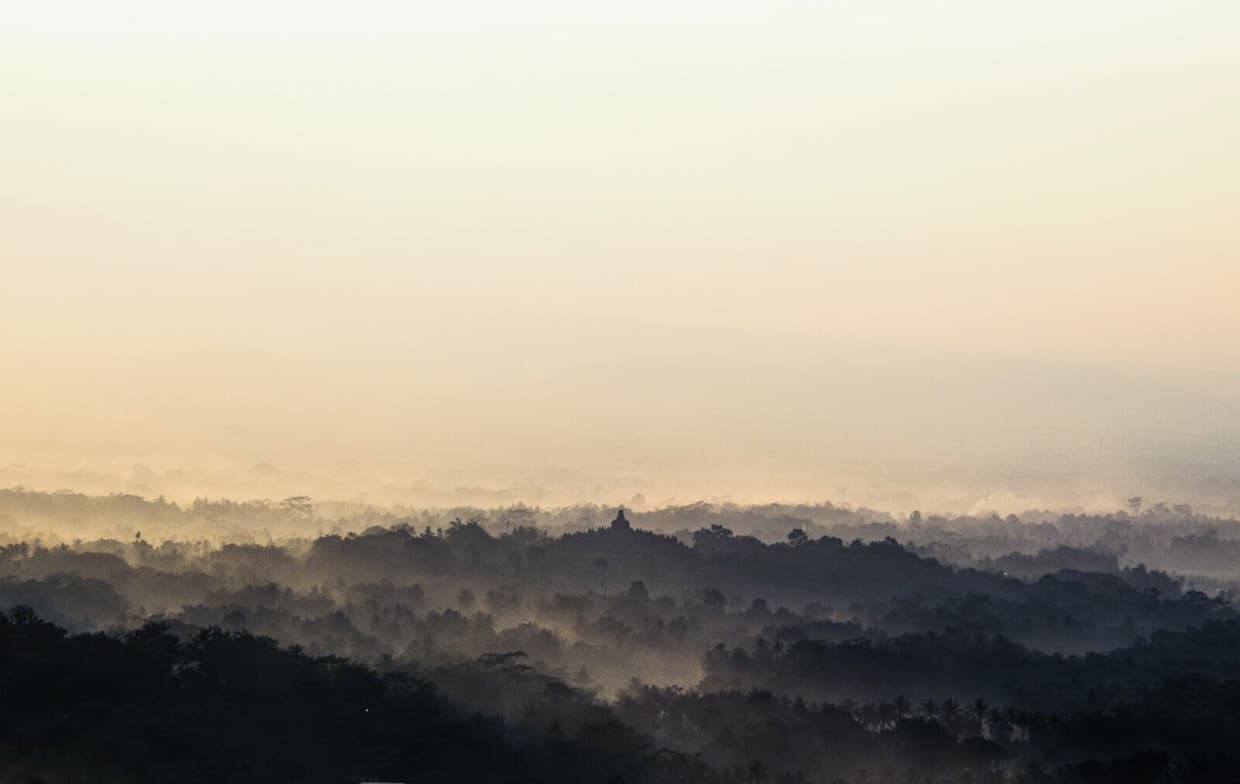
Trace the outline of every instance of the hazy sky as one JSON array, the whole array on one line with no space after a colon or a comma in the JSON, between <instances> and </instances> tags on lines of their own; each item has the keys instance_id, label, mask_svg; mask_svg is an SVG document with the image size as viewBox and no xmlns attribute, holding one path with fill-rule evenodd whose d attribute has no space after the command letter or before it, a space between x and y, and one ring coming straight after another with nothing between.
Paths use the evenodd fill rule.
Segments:
<instances>
[{"instance_id":1,"label":"hazy sky","mask_svg":"<svg viewBox=\"0 0 1240 784\"><path fill-rule=\"evenodd\" d=\"M526 485L603 495L647 487L668 495L833 495L849 475L885 484L990 481L997 489L1104 454L1117 439L1144 455L1233 477L1240 352L1240 5L1233 0L1044 2L869 0L865 2L499 2L0 1L0 464L124 472L135 462L229 474L269 460L282 470L497 486ZM1122 493L1137 480L1109 475L1098 484Z\"/></svg>"}]
</instances>

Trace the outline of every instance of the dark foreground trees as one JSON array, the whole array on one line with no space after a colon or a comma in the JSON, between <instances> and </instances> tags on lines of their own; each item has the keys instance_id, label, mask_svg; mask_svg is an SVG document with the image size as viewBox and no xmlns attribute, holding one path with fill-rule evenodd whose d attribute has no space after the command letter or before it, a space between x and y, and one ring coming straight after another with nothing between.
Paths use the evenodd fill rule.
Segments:
<instances>
[{"instance_id":1,"label":"dark foreground trees","mask_svg":"<svg viewBox=\"0 0 1240 784\"><path fill-rule=\"evenodd\" d=\"M579 728L574 737L535 736L493 719L463 715L434 693L430 684L399 674L382 675L338 658L312 658L248 634L206 630L181 641L156 624L119 636L93 634L71 635L20 607L0 616L0 781L49 782L340 782L370 780L436 782L709 781L705 767L685 755L655 751L634 731L618 723Z\"/></svg>"},{"instance_id":2,"label":"dark foreground trees","mask_svg":"<svg viewBox=\"0 0 1240 784\"><path fill-rule=\"evenodd\" d=\"M454 674L443 669L445 692L459 692L462 677L511 704L503 717L478 713L489 700L483 693L451 703L427 680L398 672L384 674L337 657L312 657L250 634L209 629L178 634L154 623L123 634L70 634L21 607L0 614L0 782L41 782L536 782L663 783L836 782L1233 782L1240 779L1240 683L1197 675L1169 678L1103 710L1036 713L995 708L982 701L928 700L920 705L898 694L876 705L814 703L761 691L710 691L632 686L611 706L521 663L517 653L488 659Z\"/></svg>"}]
</instances>

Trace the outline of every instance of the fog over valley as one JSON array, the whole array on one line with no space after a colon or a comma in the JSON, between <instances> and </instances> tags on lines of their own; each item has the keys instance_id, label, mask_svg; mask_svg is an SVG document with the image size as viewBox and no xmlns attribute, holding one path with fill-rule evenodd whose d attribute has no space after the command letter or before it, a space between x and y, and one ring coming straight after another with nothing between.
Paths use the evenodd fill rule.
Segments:
<instances>
[{"instance_id":1,"label":"fog over valley","mask_svg":"<svg viewBox=\"0 0 1240 784\"><path fill-rule=\"evenodd\" d=\"M1233 0L854 1L290 0L0 1L0 784L1237 784L1240 768L1240 6Z\"/></svg>"},{"instance_id":2,"label":"fog over valley","mask_svg":"<svg viewBox=\"0 0 1240 784\"><path fill-rule=\"evenodd\" d=\"M4 394L27 414L2 421L0 485L159 495L186 502L205 494L247 499L298 495L418 506L613 503L641 495L652 503L687 503L708 497L743 502L838 500L908 513L915 507L957 513L1020 512L1030 508L1110 510L1134 493L1157 495L1221 514L1240 514L1240 377L1223 373L1158 370L748 334L722 330L664 330L621 322L579 322L568 334L537 320L499 332L489 327L461 329L456 344L419 349L415 357L348 355L328 359L269 354L255 349L193 356L114 355L107 364L75 368L36 359ZM40 386L49 376L64 382L49 394Z\"/></svg>"}]
</instances>

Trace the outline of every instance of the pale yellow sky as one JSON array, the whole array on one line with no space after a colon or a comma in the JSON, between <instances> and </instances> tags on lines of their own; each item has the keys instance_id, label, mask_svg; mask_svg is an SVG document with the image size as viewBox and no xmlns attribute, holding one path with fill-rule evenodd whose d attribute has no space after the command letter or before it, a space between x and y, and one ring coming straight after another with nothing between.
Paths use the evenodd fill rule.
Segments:
<instances>
[{"instance_id":1,"label":"pale yellow sky","mask_svg":"<svg viewBox=\"0 0 1240 784\"><path fill-rule=\"evenodd\" d=\"M1230 415L1193 403L1124 409L1132 415L1099 426L1093 389L1062 368L1111 367L1152 379L1199 371L1240 374L1240 5L1229 1L957 2L479 2L0 1L0 407L0 462L59 467L198 466L224 471L269 459L310 470L352 459L399 477L445 474L470 484L539 482L564 467L668 494L810 492L848 471L867 476L905 456L885 481L980 472L980 461L1050 462L1037 448L1084 459L1107 434L1128 433L1159 455L1198 455L1202 437L1235 430ZM830 375L792 380L805 369L872 353L914 351L918 373L953 373L962 357L1022 357L1055 369L1055 403L1017 411L1019 434L972 415L1004 404L1006 391L943 407L843 393ZM862 362L858 389L878 390L890 376ZM1230 382L1193 382L1193 394L1233 395ZM604 383L619 374L642 389L618 394ZM1051 432L1026 452L1012 445ZM615 455L642 450L640 466ZM786 384L817 384L790 397Z\"/></svg>"}]
</instances>

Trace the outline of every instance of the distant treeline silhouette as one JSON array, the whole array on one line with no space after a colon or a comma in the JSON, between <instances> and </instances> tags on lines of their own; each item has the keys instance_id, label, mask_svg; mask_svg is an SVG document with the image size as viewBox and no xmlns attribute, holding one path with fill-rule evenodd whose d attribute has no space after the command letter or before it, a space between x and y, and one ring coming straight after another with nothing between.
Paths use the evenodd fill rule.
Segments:
<instances>
[{"instance_id":1,"label":"distant treeline silhouette","mask_svg":"<svg viewBox=\"0 0 1240 784\"><path fill-rule=\"evenodd\" d=\"M0 781L309 781L890 782L1238 781L1236 707L1240 676L1240 616L1229 591L1240 570L1207 558L1196 572L1171 568L1199 547L1228 551L1240 536L1237 524L1158 504L1094 517L893 519L827 505L748 507L702 504L618 516L614 509L438 511L358 509L333 518L305 497L275 503L203 501L187 506L143 499L0 491L9 538L0 540L0 607L8 607L1 636ZM81 521L114 529L112 536L65 539L62 533ZM267 537L270 522L317 533ZM197 536L216 518L227 535Z\"/></svg>"}]
</instances>

